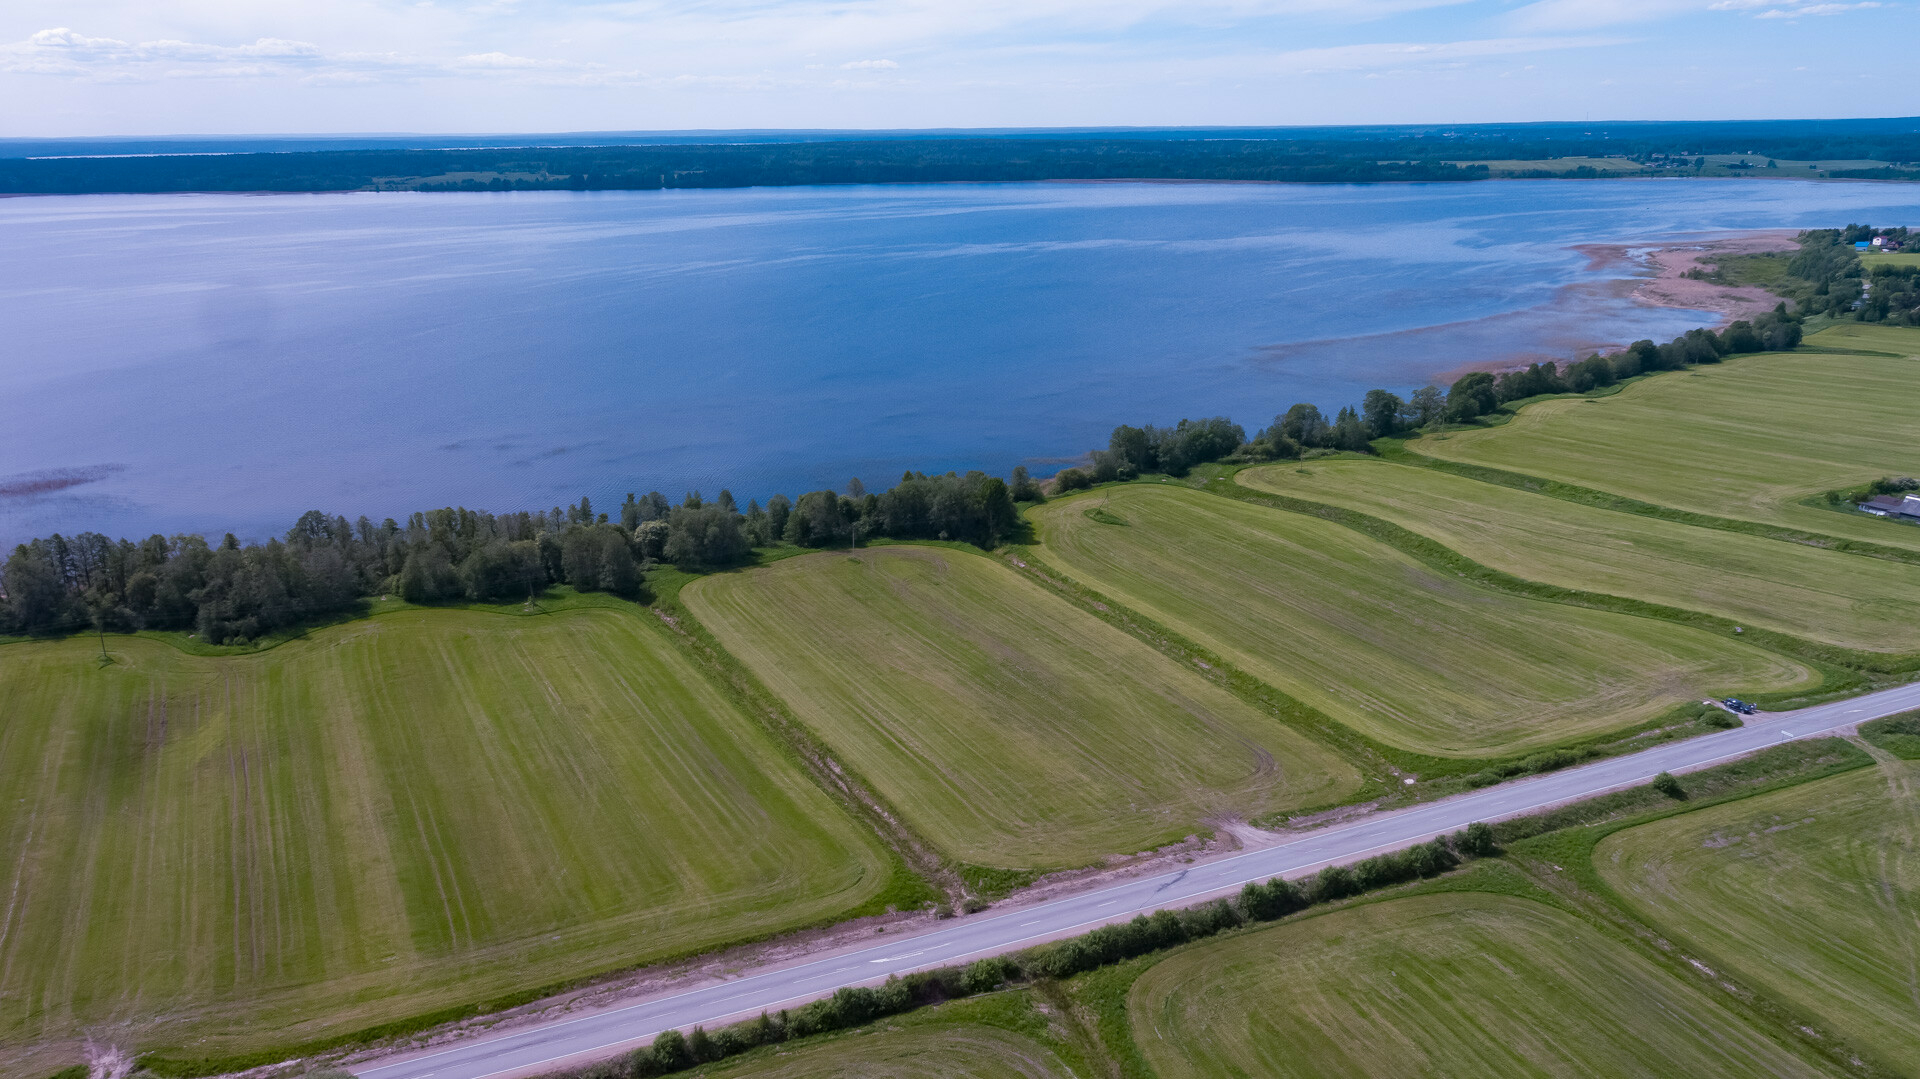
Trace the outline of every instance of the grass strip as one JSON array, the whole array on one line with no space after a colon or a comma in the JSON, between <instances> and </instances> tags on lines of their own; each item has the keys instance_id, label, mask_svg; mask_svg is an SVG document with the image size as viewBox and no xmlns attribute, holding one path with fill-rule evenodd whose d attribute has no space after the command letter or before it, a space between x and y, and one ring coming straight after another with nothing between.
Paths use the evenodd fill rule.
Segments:
<instances>
[{"instance_id":1,"label":"grass strip","mask_svg":"<svg viewBox=\"0 0 1920 1079\"><path fill-rule=\"evenodd\" d=\"M1920 709L1860 724L1859 733L1864 741L1902 760L1920 760Z\"/></svg>"},{"instance_id":2,"label":"grass strip","mask_svg":"<svg viewBox=\"0 0 1920 1079\"><path fill-rule=\"evenodd\" d=\"M1551 497L1589 507L1648 517L1692 526L1720 530L1913 565L1920 565L1920 551L1781 526L1699 513L1617 495L1587 487L1513 471L1428 456L1411 448L1408 441L1387 439L1375 444L1380 456L1386 460L1423 467L1487 483Z\"/></svg>"},{"instance_id":3,"label":"grass strip","mask_svg":"<svg viewBox=\"0 0 1920 1079\"><path fill-rule=\"evenodd\" d=\"M1485 566L1432 539L1381 518L1355 510L1247 488L1228 478L1211 479L1202 489L1222 496L1336 522L1391 546L1435 568L1508 594L1666 621L1731 636L1740 628L1740 640L1790 657L1817 669L1825 680L1816 692L1786 691L1755 695L1755 703L1795 708L1862 692L1877 684L1907 680L1895 677L1920 671L1920 654L1881 654L1821 643L1761 627L1745 627L1728 618L1661 604L1535 582Z\"/></svg>"},{"instance_id":4,"label":"grass strip","mask_svg":"<svg viewBox=\"0 0 1920 1079\"><path fill-rule=\"evenodd\" d=\"M1487 758L1429 756L1376 741L1243 670L1224 657L1062 573L1029 548L1010 552L1008 561L1083 607L1167 654L1197 667L1212 679L1265 711L1339 750L1369 773L1366 786L1351 801L1373 800L1378 808L1390 808L1447 796L1523 775L1541 773L1709 732L1717 727L1700 720L1693 705L1682 705L1639 726L1574 740L1539 751ZM1252 821L1258 827L1274 827L1333 807L1327 806L1269 815ZM1407 773L1419 778L1412 786L1400 781Z\"/></svg>"}]
</instances>

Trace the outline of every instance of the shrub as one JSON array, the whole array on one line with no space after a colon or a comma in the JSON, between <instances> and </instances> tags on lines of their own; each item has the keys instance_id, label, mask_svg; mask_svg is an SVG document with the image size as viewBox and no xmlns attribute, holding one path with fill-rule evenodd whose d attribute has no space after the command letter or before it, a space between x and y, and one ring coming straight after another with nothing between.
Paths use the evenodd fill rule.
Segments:
<instances>
[{"instance_id":1,"label":"shrub","mask_svg":"<svg viewBox=\"0 0 1920 1079\"><path fill-rule=\"evenodd\" d=\"M1011 959L1004 957L994 957L976 961L965 968L961 983L967 995L993 991L1018 975L1020 969Z\"/></svg>"},{"instance_id":2,"label":"shrub","mask_svg":"<svg viewBox=\"0 0 1920 1079\"><path fill-rule=\"evenodd\" d=\"M1056 474L1053 479L1056 493L1061 494L1075 490L1088 488L1092 486L1092 478L1084 471L1077 468L1067 468Z\"/></svg>"},{"instance_id":3,"label":"shrub","mask_svg":"<svg viewBox=\"0 0 1920 1079\"><path fill-rule=\"evenodd\" d=\"M717 1053L712 1037L700 1026L696 1025L688 1039L688 1050L693 1059L698 1062L705 1062L719 1059L721 1054Z\"/></svg>"},{"instance_id":4,"label":"shrub","mask_svg":"<svg viewBox=\"0 0 1920 1079\"><path fill-rule=\"evenodd\" d=\"M1239 898L1240 909L1247 918L1258 921L1273 920L1305 908L1308 904L1307 897L1297 886L1281 878L1274 878L1263 885L1257 882L1249 882L1243 888Z\"/></svg>"},{"instance_id":5,"label":"shrub","mask_svg":"<svg viewBox=\"0 0 1920 1079\"><path fill-rule=\"evenodd\" d=\"M1468 857L1490 857L1497 853L1498 849L1491 826L1482 822L1474 822L1462 831L1456 833L1451 837L1450 844L1453 849Z\"/></svg>"},{"instance_id":6,"label":"shrub","mask_svg":"<svg viewBox=\"0 0 1920 1079\"><path fill-rule=\"evenodd\" d=\"M694 1062L687 1038L677 1030L669 1029L658 1034L650 1048L636 1052L634 1058L634 1071L639 1075L662 1074L690 1067Z\"/></svg>"},{"instance_id":7,"label":"shrub","mask_svg":"<svg viewBox=\"0 0 1920 1079\"><path fill-rule=\"evenodd\" d=\"M1653 789L1670 798L1677 800L1685 800L1687 795L1677 778L1670 773L1662 771L1653 779L1651 785Z\"/></svg>"},{"instance_id":8,"label":"shrub","mask_svg":"<svg viewBox=\"0 0 1920 1079\"><path fill-rule=\"evenodd\" d=\"M1313 903L1323 903L1357 894L1359 889L1352 870L1344 866L1327 866L1309 884L1308 891Z\"/></svg>"},{"instance_id":9,"label":"shrub","mask_svg":"<svg viewBox=\"0 0 1920 1079\"><path fill-rule=\"evenodd\" d=\"M1743 725L1739 717L1724 709L1712 706L1705 706L1699 719L1702 724L1713 729L1731 729Z\"/></svg>"}]
</instances>

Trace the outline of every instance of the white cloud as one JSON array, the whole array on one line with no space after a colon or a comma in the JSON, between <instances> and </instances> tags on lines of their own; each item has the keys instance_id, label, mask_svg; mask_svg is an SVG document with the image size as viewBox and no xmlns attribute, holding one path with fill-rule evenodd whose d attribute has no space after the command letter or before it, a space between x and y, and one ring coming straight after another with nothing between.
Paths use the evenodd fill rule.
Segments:
<instances>
[{"instance_id":1,"label":"white cloud","mask_svg":"<svg viewBox=\"0 0 1920 1079\"><path fill-rule=\"evenodd\" d=\"M1598 37L1515 37L1427 43L1368 43L1291 51L1276 55L1268 62L1274 69L1294 73L1343 70L1347 71L1406 67L1487 57L1618 44L1621 39Z\"/></svg>"},{"instance_id":2,"label":"white cloud","mask_svg":"<svg viewBox=\"0 0 1920 1079\"><path fill-rule=\"evenodd\" d=\"M844 70L893 70L899 67L897 62L887 59L852 61L839 65Z\"/></svg>"},{"instance_id":3,"label":"white cloud","mask_svg":"<svg viewBox=\"0 0 1920 1079\"><path fill-rule=\"evenodd\" d=\"M1759 13L1755 17L1761 19L1795 18L1805 16L1828 16L1856 10L1878 8L1882 4L1868 0L1867 2L1849 3L1818 3L1783 9L1772 9Z\"/></svg>"},{"instance_id":4,"label":"white cloud","mask_svg":"<svg viewBox=\"0 0 1920 1079\"><path fill-rule=\"evenodd\" d=\"M1770 19L1795 17L1803 15L1828 15L1883 6L1878 2L1801 4L1778 7L1778 0L1538 0L1513 12L1512 23L1518 27L1533 31L1578 30L1653 21L1702 12L1757 12L1755 18Z\"/></svg>"},{"instance_id":5,"label":"white cloud","mask_svg":"<svg viewBox=\"0 0 1920 1079\"><path fill-rule=\"evenodd\" d=\"M602 79L633 76L633 72L613 73L597 65L519 56L497 51L440 59L397 53L347 52L331 55L311 43L264 37L250 44L229 46L172 40L131 43L113 38L91 37L64 27L40 31L20 42L0 46L0 71L125 81L158 78L220 78L253 79L292 74L317 84L356 84L396 77L422 77L483 72L545 77L561 75Z\"/></svg>"},{"instance_id":6,"label":"white cloud","mask_svg":"<svg viewBox=\"0 0 1920 1079\"><path fill-rule=\"evenodd\" d=\"M1539 0L1514 12L1512 18L1514 25L1529 31L1552 31L1583 30L1657 20L1710 9L1709 0Z\"/></svg>"}]
</instances>

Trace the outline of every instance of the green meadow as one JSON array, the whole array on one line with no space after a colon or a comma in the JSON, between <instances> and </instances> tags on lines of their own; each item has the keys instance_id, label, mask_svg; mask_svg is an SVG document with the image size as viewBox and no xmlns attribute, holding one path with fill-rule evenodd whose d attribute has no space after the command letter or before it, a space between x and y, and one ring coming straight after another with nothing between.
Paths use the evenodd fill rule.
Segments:
<instances>
[{"instance_id":1,"label":"green meadow","mask_svg":"<svg viewBox=\"0 0 1920 1079\"><path fill-rule=\"evenodd\" d=\"M1437 541L1482 564L1526 579L1722 615L1740 622L1851 648L1887 652L1920 651L1920 567L1602 509L1415 466L1356 459L1277 464L1244 470L1235 477L1244 486L1353 509L1386 519Z\"/></svg>"},{"instance_id":2,"label":"green meadow","mask_svg":"<svg viewBox=\"0 0 1920 1079\"><path fill-rule=\"evenodd\" d=\"M1454 579L1364 535L1327 521L1170 486L1134 484L1053 501L1032 512L1046 559L1089 587L1164 624L1342 723L1393 746L1434 755L1481 756L1519 752L1626 727L1705 695L1763 691L1804 684L1816 677L1802 665L1743 644L1661 621L1511 596Z\"/></svg>"},{"instance_id":3,"label":"green meadow","mask_svg":"<svg viewBox=\"0 0 1920 1079\"><path fill-rule=\"evenodd\" d=\"M1920 550L1920 527L1804 504L1801 500L1887 475L1920 475L1920 409L1913 408L1915 378L1920 375L1920 329L1844 323L1808 337L1809 348L1849 349L1881 354L1760 354L1640 381L1609 397L1551 399L1527 405L1506 425L1421 438L1407 443L1409 449L1429 456L1539 476L1677 508Z\"/></svg>"},{"instance_id":4,"label":"green meadow","mask_svg":"<svg viewBox=\"0 0 1920 1079\"><path fill-rule=\"evenodd\" d=\"M1134 1040L1161 1079L1255 1076L1295 1079L1364 1079L1376 1076L1813 1076L1830 1074L1757 1031L1707 993L1577 918L1535 901L1485 893L1461 892L1396 899L1344 909L1178 952L1152 967L1134 983L1127 1004Z\"/></svg>"},{"instance_id":5,"label":"green meadow","mask_svg":"<svg viewBox=\"0 0 1920 1079\"><path fill-rule=\"evenodd\" d=\"M153 640L112 638L107 666L93 638L0 646L0 867L8 900L0 927L0 1046L52 1045L107 1026L136 1032L140 1049L172 1056L215 1057L295 1044L847 913L884 890L892 861L690 665L646 612L633 607L532 617L412 609L334 627L254 656L195 658ZM0 1049L0 1072L17 1073L11 1052Z\"/></svg>"},{"instance_id":6,"label":"green meadow","mask_svg":"<svg viewBox=\"0 0 1920 1079\"><path fill-rule=\"evenodd\" d=\"M1635 827L1607 837L1595 850L1594 861L1602 877L1628 906L1703 961L1790 1004L1903 1075L1920 1075L1920 831L1920 762L1885 762L1880 766Z\"/></svg>"},{"instance_id":7,"label":"green meadow","mask_svg":"<svg viewBox=\"0 0 1920 1079\"><path fill-rule=\"evenodd\" d=\"M985 556L939 547L888 546L786 559L755 570L701 578L680 593L687 607L847 763L876 787L920 833L959 861L1006 868L1071 866L1179 840L1215 816L1245 816L1339 801L1359 788L1359 775L1342 758L1156 651Z\"/></svg>"},{"instance_id":8,"label":"green meadow","mask_svg":"<svg viewBox=\"0 0 1920 1079\"><path fill-rule=\"evenodd\" d=\"M764 1048L738 1058L701 1067L687 1073L693 1079L953 1079L1074 1079L1092 1074L1057 1023L1036 1008L1035 994L1024 989L950 1003L882 1020L856 1030L815 1038L797 1045Z\"/></svg>"}]
</instances>

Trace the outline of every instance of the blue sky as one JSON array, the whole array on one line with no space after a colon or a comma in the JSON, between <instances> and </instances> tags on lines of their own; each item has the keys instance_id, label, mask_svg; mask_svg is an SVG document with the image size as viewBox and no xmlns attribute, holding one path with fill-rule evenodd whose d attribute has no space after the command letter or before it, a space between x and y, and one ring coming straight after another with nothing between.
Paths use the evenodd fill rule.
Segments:
<instances>
[{"instance_id":1,"label":"blue sky","mask_svg":"<svg viewBox=\"0 0 1920 1079\"><path fill-rule=\"evenodd\" d=\"M10 0L0 7L0 135L431 131L548 131L679 128L1198 125L1874 116L1920 114L1920 81L1906 69L1920 23L1920 2L1775 3L1770 0L1097 0Z\"/></svg>"}]
</instances>

